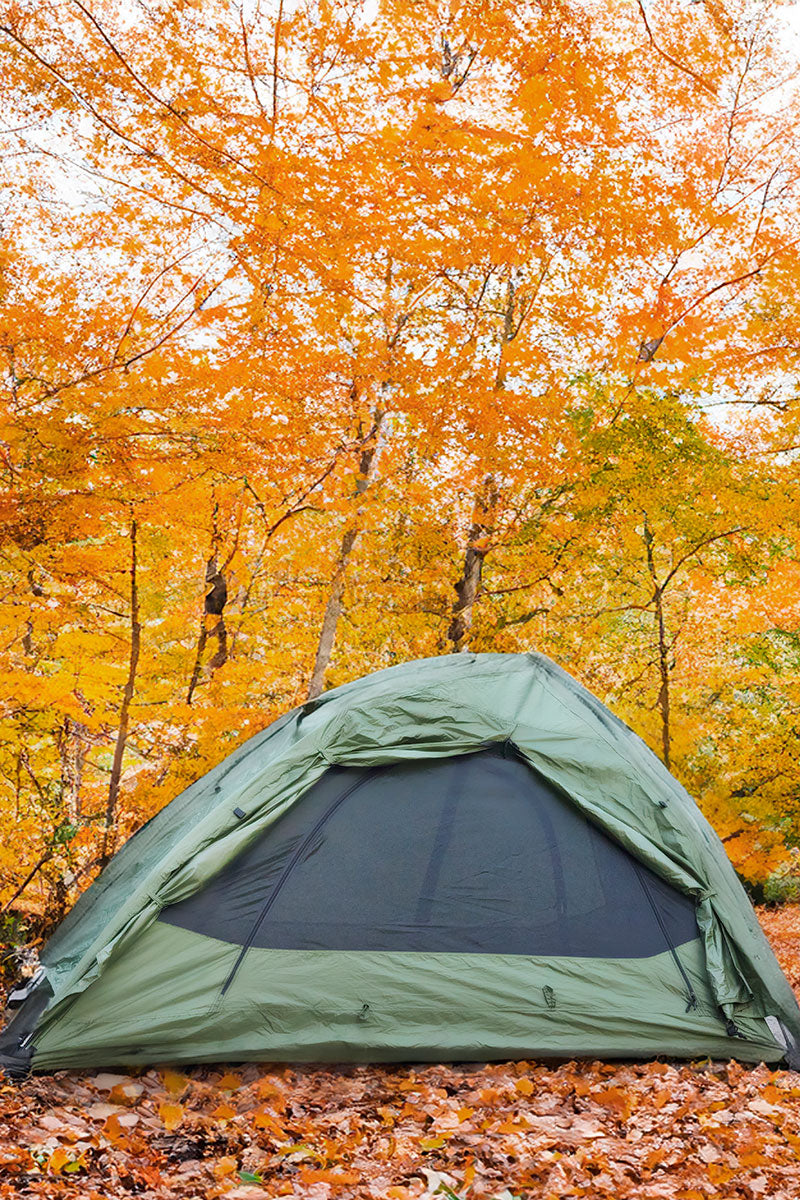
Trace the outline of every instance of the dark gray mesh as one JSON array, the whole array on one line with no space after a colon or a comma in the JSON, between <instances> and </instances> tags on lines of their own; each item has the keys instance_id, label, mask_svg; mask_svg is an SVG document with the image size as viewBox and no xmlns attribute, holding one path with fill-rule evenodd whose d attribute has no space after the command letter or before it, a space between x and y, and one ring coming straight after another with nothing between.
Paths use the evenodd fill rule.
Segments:
<instances>
[{"instance_id":1,"label":"dark gray mesh","mask_svg":"<svg viewBox=\"0 0 800 1200\"><path fill-rule=\"evenodd\" d=\"M475 754L361 770L333 768L255 844L197 894L161 913L164 921L232 943L274 948L433 951L624 958L649 956L698 936L693 902L663 882L582 817L575 807L523 761L489 749Z\"/></svg>"}]
</instances>

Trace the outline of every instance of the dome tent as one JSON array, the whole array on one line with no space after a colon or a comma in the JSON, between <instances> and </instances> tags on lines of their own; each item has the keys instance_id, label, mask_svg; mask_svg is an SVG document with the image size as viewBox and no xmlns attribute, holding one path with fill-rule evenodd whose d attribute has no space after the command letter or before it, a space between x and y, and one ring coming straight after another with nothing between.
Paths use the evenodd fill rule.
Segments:
<instances>
[{"instance_id":1,"label":"dome tent","mask_svg":"<svg viewBox=\"0 0 800 1200\"><path fill-rule=\"evenodd\" d=\"M10 1074L69 1067L225 1060L317 1061L472 1060L538 1057L724 1057L795 1064L800 1011L719 840L689 796L641 741L571 677L538 654L460 654L406 663L334 689L277 720L171 802L126 843L50 938L37 977L11 996L17 1012L0 1040L0 1062Z\"/></svg>"}]
</instances>

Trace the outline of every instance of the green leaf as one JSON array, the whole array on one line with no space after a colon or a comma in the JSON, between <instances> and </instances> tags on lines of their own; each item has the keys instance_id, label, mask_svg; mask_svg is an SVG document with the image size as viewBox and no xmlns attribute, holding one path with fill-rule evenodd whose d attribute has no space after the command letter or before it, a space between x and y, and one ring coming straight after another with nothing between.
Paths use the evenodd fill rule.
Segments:
<instances>
[{"instance_id":1,"label":"green leaf","mask_svg":"<svg viewBox=\"0 0 800 1200\"><path fill-rule=\"evenodd\" d=\"M54 844L65 844L72 840L80 830L80 826L63 820L54 830L52 840Z\"/></svg>"}]
</instances>

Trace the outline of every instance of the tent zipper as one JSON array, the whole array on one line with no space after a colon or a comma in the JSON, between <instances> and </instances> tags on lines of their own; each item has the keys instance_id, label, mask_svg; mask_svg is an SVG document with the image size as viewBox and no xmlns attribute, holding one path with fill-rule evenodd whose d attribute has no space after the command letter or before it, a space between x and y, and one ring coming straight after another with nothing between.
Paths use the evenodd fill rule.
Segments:
<instances>
[{"instance_id":1,"label":"tent zipper","mask_svg":"<svg viewBox=\"0 0 800 1200\"><path fill-rule=\"evenodd\" d=\"M342 793L325 811L291 857L274 888L268 897L250 931L233 966L221 988L219 995L224 996L233 981L265 918L287 880L309 845L328 820L348 797L374 775L376 769L369 770Z\"/></svg>"},{"instance_id":2,"label":"tent zipper","mask_svg":"<svg viewBox=\"0 0 800 1200\"><path fill-rule=\"evenodd\" d=\"M669 934L659 909L655 903L648 887L646 879L640 869L639 864L634 861L634 868L652 909L659 926L663 934L671 955L686 987L687 999L686 1011L688 1012L698 1007L698 1000L690 979L678 956L676 948Z\"/></svg>"}]
</instances>

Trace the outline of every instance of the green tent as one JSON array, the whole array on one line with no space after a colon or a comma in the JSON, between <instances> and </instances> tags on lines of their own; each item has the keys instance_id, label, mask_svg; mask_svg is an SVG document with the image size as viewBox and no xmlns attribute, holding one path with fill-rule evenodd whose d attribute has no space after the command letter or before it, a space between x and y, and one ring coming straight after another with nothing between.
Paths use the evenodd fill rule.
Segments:
<instances>
[{"instance_id":1,"label":"green tent","mask_svg":"<svg viewBox=\"0 0 800 1200\"><path fill-rule=\"evenodd\" d=\"M168 805L125 845L52 936L37 976L10 997L17 1009L0 1042L0 1060L9 1074L66 1067L222 1060L393 1061L574 1057L709 1056L794 1064L800 1033L800 1010L717 837L688 795L635 735L568 675L537 654L462 654L411 662L337 688L293 711L250 740Z\"/></svg>"}]
</instances>

